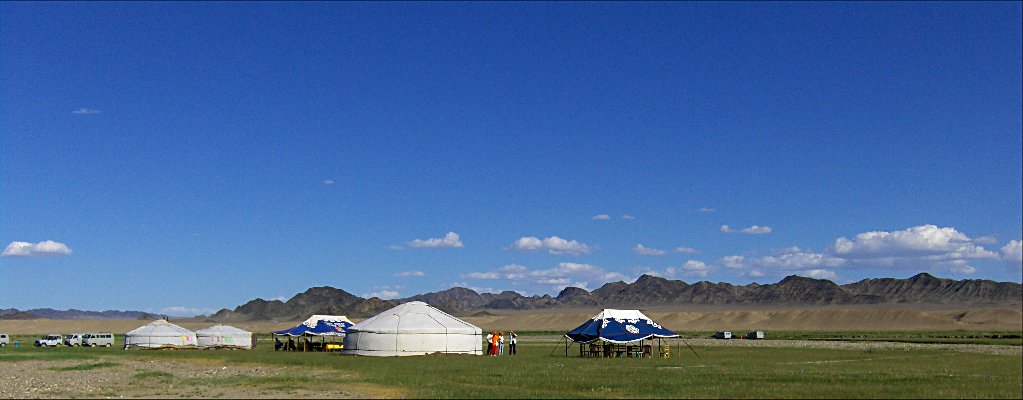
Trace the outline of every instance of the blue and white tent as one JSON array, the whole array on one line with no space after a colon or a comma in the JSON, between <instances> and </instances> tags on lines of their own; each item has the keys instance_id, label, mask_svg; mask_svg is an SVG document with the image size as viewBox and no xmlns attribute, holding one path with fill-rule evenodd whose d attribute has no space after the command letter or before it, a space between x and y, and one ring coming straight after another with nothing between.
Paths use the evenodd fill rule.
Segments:
<instances>
[{"instance_id":1,"label":"blue and white tent","mask_svg":"<svg viewBox=\"0 0 1023 400\"><path fill-rule=\"evenodd\" d=\"M564 335L575 342L588 343L600 340L615 343L627 343L646 339L651 337L662 338L676 338L680 336L662 327L638 310L627 310L605 309L585 323Z\"/></svg>"},{"instance_id":2,"label":"blue and white tent","mask_svg":"<svg viewBox=\"0 0 1023 400\"><path fill-rule=\"evenodd\" d=\"M347 328L355 324L344 316L318 315L313 315L307 320L293 328L272 332L277 335L292 336L301 336L305 335L320 336L343 336Z\"/></svg>"}]
</instances>

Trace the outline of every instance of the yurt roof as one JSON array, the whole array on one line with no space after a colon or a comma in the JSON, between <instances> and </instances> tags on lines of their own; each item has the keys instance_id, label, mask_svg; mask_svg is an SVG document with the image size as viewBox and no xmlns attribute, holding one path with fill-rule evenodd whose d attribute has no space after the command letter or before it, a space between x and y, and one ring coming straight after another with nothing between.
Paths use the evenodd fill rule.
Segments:
<instances>
[{"instance_id":1,"label":"yurt roof","mask_svg":"<svg viewBox=\"0 0 1023 400\"><path fill-rule=\"evenodd\" d=\"M306 320L301 324L311 327L315 327L319 321L332 322L346 322L348 325L355 324L345 316L333 315L313 315Z\"/></svg>"},{"instance_id":2,"label":"yurt roof","mask_svg":"<svg viewBox=\"0 0 1023 400\"><path fill-rule=\"evenodd\" d=\"M128 332L127 335L168 336L194 335L194 332L164 320L157 320Z\"/></svg>"},{"instance_id":3,"label":"yurt roof","mask_svg":"<svg viewBox=\"0 0 1023 400\"><path fill-rule=\"evenodd\" d=\"M349 332L353 331L383 333L443 333L480 334L482 329L450 315L423 302L413 301L396 306L349 328Z\"/></svg>"}]
</instances>

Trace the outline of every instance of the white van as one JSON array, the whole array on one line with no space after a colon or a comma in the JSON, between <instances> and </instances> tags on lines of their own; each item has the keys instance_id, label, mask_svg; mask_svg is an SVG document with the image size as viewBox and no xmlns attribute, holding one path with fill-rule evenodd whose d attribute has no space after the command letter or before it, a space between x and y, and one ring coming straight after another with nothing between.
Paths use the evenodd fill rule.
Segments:
<instances>
[{"instance_id":1,"label":"white van","mask_svg":"<svg viewBox=\"0 0 1023 400\"><path fill-rule=\"evenodd\" d=\"M4 347L10 343L10 339L8 335L0 333L0 347Z\"/></svg>"},{"instance_id":2,"label":"white van","mask_svg":"<svg viewBox=\"0 0 1023 400\"><path fill-rule=\"evenodd\" d=\"M94 333L84 334L82 338L82 345L85 346L95 347L98 346L111 347L114 342L114 337L112 333L107 332L105 333Z\"/></svg>"},{"instance_id":3,"label":"white van","mask_svg":"<svg viewBox=\"0 0 1023 400\"><path fill-rule=\"evenodd\" d=\"M64 336L64 345L69 346L78 346L82 345L82 338L84 334L80 333L71 333L71 334Z\"/></svg>"},{"instance_id":4,"label":"white van","mask_svg":"<svg viewBox=\"0 0 1023 400\"><path fill-rule=\"evenodd\" d=\"M59 334L48 334L43 336L39 339L35 341L34 345L37 347L43 347L60 346L62 343L62 336Z\"/></svg>"}]
</instances>

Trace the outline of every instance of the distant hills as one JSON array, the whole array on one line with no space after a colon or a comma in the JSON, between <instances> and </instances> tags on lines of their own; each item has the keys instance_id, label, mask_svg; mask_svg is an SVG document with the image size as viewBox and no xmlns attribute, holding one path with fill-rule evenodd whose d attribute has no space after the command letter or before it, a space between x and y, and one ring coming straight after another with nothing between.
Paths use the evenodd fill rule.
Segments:
<instances>
[{"instance_id":1,"label":"distant hills","mask_svg":"<svg viewBox=\"0 0 1023 400\"><path fill-rule=\"evenodd\" d=\"M512 291L497 293L478 293L470 289L460 287L393 300L383 300L375 297L366 299L333 287L315 287L298 294L287 301L255 299L231 310L222 309L207 319L220 322L266 320L300 320L314 314L327 314L366 317L407 301L422 301L457 315L478 315L486 310L527 310L557 308L602 307L634 308L673 305L777 305L800 306L880 304L1015 305L1023 305L1023 291L1020 283L983 280L958 280L937 278L925 272L906 279L885 278L864 280L842 286L828 280L789 276L774 284L751 284L742 286L702 281L690 284L683 281L644 275L631 284L620 281L606 284L592 292L576 287L567 287L556 296L524 296Z\"/></svg>"},{"instance_id":2,"label":"distant hills","mask_svg":"<svg viewBox=\"0 0 1023 400\"><path fill-rule=\"evenodd\" d=\"M6 319L10 320L19 319L37 319L41 318L48 319L154 319L167 318L167 315L149 313L137 311L123 311L111 310L96 312L98 311L86 311L74 309L62 310L58 310L47 308L42 308L21 311L13 308L8 309L0 309L0 319Z\"/></svg>"},{"instance_id":3,"label":"distant hills","mask_svg":"<svg viewBox=\"0 0 1023 400\"><path fill-rule=\"evenodd\" d=\"M798 306L893 304L931 304L964 306L983 305L1023 306L1023 290L1020 283L983 280L958 280L937 278L925 272L906 279L886 278L864 280L840 286L829 280L789 276L774 284L736 285L703 281L693 283L644 275L632 283L612 282L592 291L576 287L567 287L554 297L547 295L524 296L516 292L482 293L460 287L398 299L363 298L340 289L326 286L310 288L286 301L255 299L233 309L222 309L205 319L217 322L232 322L270 320L285 321L302 320L313 314L345 315L353 317L368 317L406 301L423 301L456 315L487 315L489 310L526 310L566 308L640 308L654 306L721 305L775 305ZM0 308L0 319L160 319L168 316L137 311L108 311L57 310L46 308L24 310Z\"/></svg>"}]
</instances>

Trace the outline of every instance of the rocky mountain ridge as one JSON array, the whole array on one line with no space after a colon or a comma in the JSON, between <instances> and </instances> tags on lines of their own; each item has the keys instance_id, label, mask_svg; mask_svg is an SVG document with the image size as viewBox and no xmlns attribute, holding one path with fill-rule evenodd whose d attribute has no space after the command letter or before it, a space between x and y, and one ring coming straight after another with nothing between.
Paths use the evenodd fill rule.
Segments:
<instances>
[{"instance_id":1,"label":"rocky mountain ridge","mask_svg":"<svg viewBox=\"0 0 1023 400\"><path fill-rule=\"evenodd\" d=\"M262 320L302 320L313 314L328 314L367 317L406 301L422 301L457 315L469 315L486 310L523 310L588 307L627 308L673 305L780 305L801 306L880 304L1018 305L1023 304L1023 290L1020 283L983 280L958 280L937 278L925 272L907 279L885 278L864 280L840 286L829 280L789 276L774 284L735 285L702 281L691 284L645 274L632 283L612 282L592 291L576 287L566 287L555 298L548 295L524 296L516 292L482 293L460 287L398 299L386 300L375 297L364 299L337 288L327 287L312 288L286 301L255 299L232 310L222 309L207 319L220 322Z\"/></svg>"},{"instance_id":2,"label":"rocky mountain ridge","mask_svg":"<svg viewBox=\"0 0 1023 400\"><path fill-rule=\"evenodd\" d=\"M76 319L154 319L167 318L167 315L150 313L138 311L121 311L117 310L95 311L86 311L74 309L62 310L57 310L49 308L41 308L26 310L20 310L13 308L0 309L0 319L35 319L39 318L50 319L63 319L67 320Z\"/></svg>"}]
</instances>

